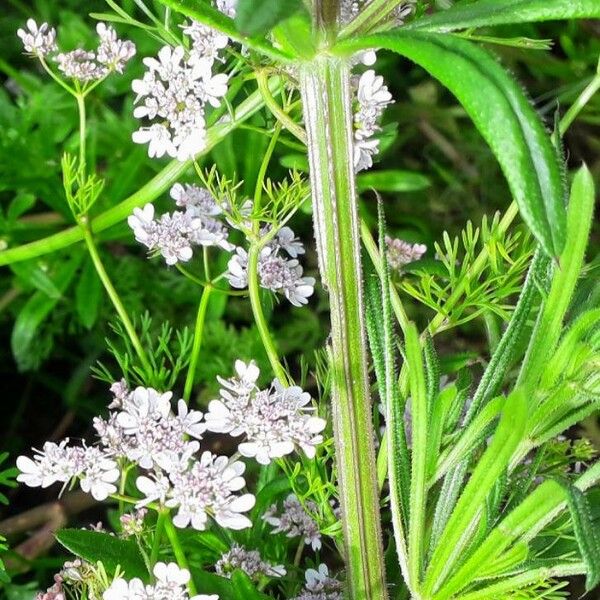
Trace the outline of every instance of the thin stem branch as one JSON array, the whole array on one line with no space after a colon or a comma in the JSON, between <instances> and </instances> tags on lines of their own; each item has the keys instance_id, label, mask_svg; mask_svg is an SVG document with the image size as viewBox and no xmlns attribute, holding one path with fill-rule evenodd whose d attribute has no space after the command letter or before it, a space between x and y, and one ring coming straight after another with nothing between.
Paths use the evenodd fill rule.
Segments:
<instances>
[{"instance_id":1,"label":"thin stem branch","mask_svg":"<svg viewBox=\"0 0 600 600\"><path fill-rule=\"evenodd\" d=\"M600 63L599 61L597 72L591 81L586 87L567 111L561 120L558 128L561 136L564 136L567 131L579 114L591 99L600 89Z\"/></svg>"},{"instance_id":2,"label":"thin stem branch","mask_svg":"<svg viewBox=\"0 0 600 600\"><path fill-rule=\"evenodd\" d=\"M167 512L167 516L164 522L164 526L165 532L170 543L177 562L180 568L190 571L190 567L181 544L175 527L173 524L171 516ZM190 595L194 596L197 592L195 584L191 576L188 585Z\"/></svg>"},{"instance_id":3,"label":"thin stem branch","mask_svg":"<svg viewBox=\"0 0 600 600\"><path fill-rule=\"evenodd\" d=\"M80 182L81 185L85 180L86 166L86 114L85 99L82 94L77 94L75 97L77 102L79 117L79 163L78 167Z\"/></svg>"},{"instance_id":4,"label":"thin stem branch","mask_svg":"<svg viewBox=\"0 0 600 600\"><path fill-rule=\"evenodd\" d=\"M123 304L103 264L88 224L84 218L80 221L86 245L98 275L105 289L123 324L133 346L147 375L152 374L152 368L145 351Z\"/></svg>"},{"instance_id":5,"label":"thin stem branch","mask_svg":"<svg viewBox=\"0 0 600 600\"><path fill-rule=\"evenodd\" d=\"M188 368L184 389L183 398L186 402L189 402L192 391L200 353L206 316L210 298L213 288L209 285L204 288L202 292L198 308L196 321L195 325L193 342L190 362Z\"/></svg>"},{"instance_id":6,"label":"thin stem branch","mask_svg":"<svg viewBox=\"0 0 600 600\"><path fill-rule=\"evenodd\" d=\"M153 540L150 557L150 563L153 567L157 561L159 554L160 549L160 545L164 530L165 526L165 522L169 515L167 510L164 509L158 512L156 525Z\"/></svg>"},{"instance_id":7,"label":"thin stem branch","mask_svg":"<svg viewBox=\"0 0 600 600\"><path fill-rule=\"evenodd\" d=\"M263 309L260 296L260 287L258 279L258 260L262 246L258 243L252 243L248 253L248 290L255 322L272 369L276 377L285 385L288 381L288 376L281 362L273 339L271 335Z\"/></svg>"}]
</instances>

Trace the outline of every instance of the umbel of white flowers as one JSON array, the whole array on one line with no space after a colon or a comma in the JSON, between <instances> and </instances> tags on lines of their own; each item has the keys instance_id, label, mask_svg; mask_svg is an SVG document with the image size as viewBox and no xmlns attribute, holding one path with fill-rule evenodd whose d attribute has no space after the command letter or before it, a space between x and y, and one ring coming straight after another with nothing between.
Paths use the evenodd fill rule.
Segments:
<instances>
[{"instance_id":1,"label":"umbel of white flowers","mask_svg":"<svg viewBox=\"0 0 600 600\"><path fill-rule=\"evenodd\" d=\"M103 79L112 71L122 73L126 64L136 54L136 48L132 41L118 39L115 29L101 22L95 27L99 37L99 44L95 51L88 51L80 48L64 53L57 54L54 58L59 69L66 77L85 84ZM16 34L21 38L25 51L41 60L57 51L56 36L56 30L43 22L39 27L33 19L28 19L25 29L19 29Z\"/></svg>"},{"instance_id":2,"label":"umbel of white flowers","mask_svg":"<svg viewBox=\"0 0 600 600\"><path fill-rule=\"evenodd\" d=\"M59 443L46 442L42 450L36 450L33 458L21 456L17 459L18 480L31 487L47 487L55 483L66 485L76 479L84 491L101 501L117 491L116 483L121 475L119 464L124 470L134 466L145 472L137 477L136 485L142 497L135 507L140 508L156 504L177 510L173 522L177 527L204 530L210 517L224 528L243 529L253 525L245 515L256 503L253 494L239 494L245 486L243 461L200 451L200 441L206 429L245 437L238 448L241 456L254 457L264 465L299 448L309 456L315 456L315 446L323 440L318 434L325 426L325 421L315 416L313 407L308 406L311 397L296 386L283 390L275 380L270 390L260 391L256 386L258 368L237 361L237 378L222 379L221 399L213 402L206 417L199 411L189 409L183 400L178 400L176 413L171 409L172 392L161 393L151 388L139 387L130 391L124 381L113 384L111 390L114 396L107 420L97 416L93 422L99 438L97 446L70 446L68 438ZM257 422L261 409L263 413L260 426Z\"/></svg>"},{"instance_id":3,"label":"umbel of white flowers","mask_svg":"<svg viewBox=\"0 0 600 600\"><path fill-rule=\"evenodd\" d=\"M201 594L190 597L186 587L190 579L190 572L174 563L166 564L159 561L154 567L153 572L155 579L155 584L144 584L140 579L135 578L128 581L120 577L114 579L110 586L103 594L103 600L156 600L160 599L169 600L218 600L218 595L205 595Z\"/></svg>"},{"instance_id":4,"label":"umbel of white flowers","mask_svg":"<svg viewBox=\"0 0 600 600\"><path fill-rule=\"evenodd\" d=\"M343 600L343 590L341 582L334 578L330 577L328 567L324 564L320 564L318 570L312 569L308 569L305 573L305 586L301 593L291 600Z\"/></svg>"},{"instance_id":5,"label":"umbel of white flowers","mask_svg":"<svg viewBox=\"0 0 600 600\"><path fill-rule=\"evenodd\" d=\"M232 573L237 569L244 571L251 579L257 580L264 576L278 578L286 575L286 570L283 565L273 565L263 560L259 552L255 550L249 550L237 544L233 544L230 550L222 555L220 559L215 566L215 570L218 575L228 578L231 578Z\"/></svg>"},{"instance_id":6,"label":"umbel of white flowers","mask_svg":"<svg viewBox=\"0 0 600 600\"><path fill-rule=\"evenodd\" d=\"M227 218L227 206L218 203L208 190L193 185L177 183L173 186L170 193L179 210L156 217L153 204L147 204L142 208L136 208L127 220L137 241L147 247L151 255L160 253L168 265L191 261L194 254L194 248L215 246L229 252L235 251L228 263L228 270L225 275L231 286L242 290L248 286L248 254L244 248L235 246L229 242L230 230L234 228L233 220ZM303 306L314 292L315 278L303 276L303 269L297 258L305 253L304 246L290 227L284 226L278 230L272 241L265 245L260 254L258 264L259 283L263 288L285 296L293 306ZM246 201L241 210L242 216L251 214L252 202ZM266 235L267 230L263 230L261 234Z\"/></svg>"},{"instance_id":7,"label":"umbel of white flowers","mask_svg":"<svg viewBox=\"0 0 600 600\"><path fill-rule=\"evenodd\" d=\"M224 73L213 74L214 63L221 61L221 51L227 46L228 37L213 29L192 20L182 26L189 43L185 46L164 46L159 52L157 58L148 57L143 59L147 69L142 79L134 80L131 87L136 94L134 116L146 120L146 124L132 134L134 143L147 144L149 157L161 157L165 155L184 161L191 158L205 147L206 140L205 115L206 106L219 107L228 89L228 76ZM217 0L216 7L229 16L235 16L235 2L228 0Z\"/></svg>"}]
</instances>

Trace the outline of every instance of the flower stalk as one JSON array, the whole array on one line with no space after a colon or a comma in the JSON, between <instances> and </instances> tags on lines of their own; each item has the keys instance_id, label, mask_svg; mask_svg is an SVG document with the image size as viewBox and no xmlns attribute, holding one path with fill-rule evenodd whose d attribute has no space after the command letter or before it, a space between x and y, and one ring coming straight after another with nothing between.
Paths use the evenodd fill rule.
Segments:
<instances>
[{"instance_id":1,"label":"flower stalk","mask_svg":"<svg viewBox=\"0 0 600 600\"><path fill-rule=\"evenodd\" d=\"M300 80L309 153L315 233L323 283L329 293L331 318L330 361L332 372L334 427L339 488L342 511L349 597L354 600L378 600L387 598L379 507L379 498L376 477L372 408L369 390L367 347L365 328L358 209L353 167L352 112L348 64L343 60L327 56L321 56L300 67Z\"/></svg>"}]
</instances>

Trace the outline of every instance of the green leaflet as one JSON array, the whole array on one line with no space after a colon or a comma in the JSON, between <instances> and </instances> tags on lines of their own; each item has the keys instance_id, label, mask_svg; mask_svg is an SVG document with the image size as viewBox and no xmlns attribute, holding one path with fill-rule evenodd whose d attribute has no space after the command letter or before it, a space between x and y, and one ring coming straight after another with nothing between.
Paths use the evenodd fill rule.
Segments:
<instances>
[{"instance_id":1,"label":"green leaflet","mask_svg":"<svg viewBox=\"0 0 600 600\"><path fill-rule=\"evenodd\" d=\"M523 217L547 253L552 256L558 256L564 247L566 228L565 194L561 170L555 149L542 123L520 87L487 51L466 40L447 35L396 30L343 41L336 47L339 52L352 52L367 48L380 47L402 54L427 70L457 97L498 159Z\"/></svg>"},{"instance_id":2,"label":"green leaflet","mask_svg":"<svg viewBox=\"0 0 600 600\"><path fill-rule=\"evenodd\" d=\"M569 507L574 530L581 554L586 566L586 591L590 591L600 583L600 538L597 530L592 521L589 504L585 496L582 491L572 485L568 490L567 501Z\"/></svg>"},{"instance_id":3,"label":"green leaflet","mask_svg":"<svg viewBox=\"0 0 600 600\"><path fill-rule=\"evenodd\" d=\"M513 453L522 439L525 428L527 413L527 402L522 392L517 390L508 397L498 426L490 444L476 466L450 517L434 551L425 578L423 591L427 597L434 593L451 571L468 540L468 534L473 532L473 527L485 506L486 499L498 479L507 467Z\"/></svg>"},{"instance_id":4,"label":"green leaflet","mask_svg":"<svg viewBox=\"0 0 600 600\"><path fill-rule=\"evenodd\" d=\"M444 32L475 27L562 19L585 18L600 18L600 3L596 0L480 0L473 3L460 3L445 11L441 11L414 21L406 25L406 29L434 32Z\"/></svg>"},{"instance_id":5,"label":"green leaflet","mask_svg":"<svg viewBox=\"0 0 600 600\"><path fill-rule=\"evenodd\" d=\"M142 555L136 543L130 540L123 540L106 533L79 529L63 529L56 534L56 538L67 550L93 564L101 560L109 573L114 573L118 565L123 570L128 579L138 577L145 581L148 581L148 572Z\"/></svg>"},{"instance_id":6,"label":"green leaflet","mask_svg":"<svg viewBox=\"0 0 600 600\"><path fill-rule=\"evenodd\" d=\"M250 36L263 35L269 32L275 25L291 16L303 7L302 0L286 0L286 2L276 2L274 3L270 0L239 0L237 7L235 19L235 24L239 31L246 35Z\"/></svg>"},{"instance_id":7,"label":"green leaflet","mask_svg":"<svg viewBox=\"0 0 600 600\"><path fill-rule=\"evenodd\" d=\"M24 369L28 367L28 357L38 329L54 308L71 283L83 256L82 252L75 252L70 259L59 266L51 278L51 282L60 295L49 296L41 291L36 291L25 304L16 318L11 337L11 347L19 368Z\"/></svg>"}]
</instances>

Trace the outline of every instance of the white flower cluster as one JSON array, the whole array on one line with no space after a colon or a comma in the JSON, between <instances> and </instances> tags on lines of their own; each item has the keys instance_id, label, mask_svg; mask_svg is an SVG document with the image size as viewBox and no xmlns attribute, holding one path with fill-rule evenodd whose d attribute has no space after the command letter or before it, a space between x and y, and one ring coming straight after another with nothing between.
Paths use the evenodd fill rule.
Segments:
<instances>
[{"instance_id":1,"label":"white flower cluster","mask_svg":"<svg viewBox=\"0 0 600 600\"><path fill-rule=\"evenodd\" d=\"M17 458L17 465L21 472L17 479L31 487L46 487L57 482L66 484L74 478L78 479L82 489L100 501L117 492L115 483L120 475L116 459L127 460L148 472L137 478L136 485L144 497L135 507L142 508L153 502L178 510L172 522L183 529L189 525L198 530L205 529L210 516L222 526L233 529L241 529L252 526L250 520L242 514L254 507L254 496L250 494L236 494L246 485L243 476L245 465L241 462L204 451L198 459L194 457L200 448L199 440L206 429L201 411L189 410L183 399L178 402L176 415L171 409L171 392L159 393L155 389L139 387L130 392L122 381L112 386L114 397L111 407L118 410L110 412L107 419L95 418L93 423L101 443L97 446L70 447L67 439L59 444L48 442L32 459L24 456Z\"/></svg>"},{"instance_id":2,"label":"white flower cluster","mask_svg":"<svg viewBox=\"0 0 600 600\"><path fill-rule=\"evenodd\" d=\"M41 450L36 450L33 459L25 456L18 456L17 466L21 472L16 479L30 487L40 487L45 488L57 482L66 484L74 478L78 478L82 489L99 501L105 500L109 495L116 492L117 488L114 484L119 478L120 474L117 463L108 454L97 447L79 446L68 446L68 438L58 444L51 442L46 442Z\"/></svg>"},{"instance_id":3,"label":"white flower cluster","mask_svg":"<svg viewBox=\"0 0 600 600\"><path fill-rule=\"evenodd\" d=\"M427 250L427 246L423 244L412 244L403 240L386 236L385 239L387 250L388 261L391 268L400 271L404 266L422 258Z\"/></svg>"},{"instance_id":4,"label":"white flower cluster","mask_svg":"<svg viewBox=\"0 0 600 600\"><path fill-rule=\"evenodd\" d=\"M161 157L165 155L184 161L192 158L205 147L206 139L205 116L206 106L219 107L228 89L228 77L225 73L213 74L213 68L216 61L221 61L221 51L228 45L228 36L193 20L183 25L183 32L190 38L189 51L183 46L165 46L159 51L157 59L150 57L144 58L143 62L148 68L142 79L133 81L132 88L136 94L134 116L149 122L132 134L134 143L147 144L149 157ZM216 0L216 7L230 17L234 17L237 0Z\"/></svg>"},{"instance_id":5,"label":"white flower cluster","mask_svg":"<svg viewBox=\"0 0 600 600\"><path fill-rule=\"evenodd\" d=\"M197 246L217 246L228 251L235 249L228 241L229 232L227 226L218 218L224 211L207 190L196 186L175 184L169 192L179 208L185 209L163 214L156 219L153 204L147 204L141 209L136 207L128 219L128 223L134 233L136 240L147 247L151 253L162 255L168 265L189 261L193 255L193 248Z\"/></svg>"},{"instance_id":6,"label":"white flower cluster","mask_svg":"<svg viewBox=\"0 0 600 600\"><path fill-rule=\"evenodd\" d=\"M273 565L263 560L258 551L254 550L249 550L235 543L229 551L222 555L221 559L216 563L215 568L217 574L224 577L230 578L233 571L237 569L241 570L247 574L251 579L258 580L261 576L265 576L278 578L286 575L286 570L283 565Z\"/></svg>"},{"instance_id":7,"label":"white flower cluster","mask_svg":"<svg viewBox=\"0 0 600 600\"><path fill-rule=\"evenodd\" d=\"M35 20L30 18L26 23L26 29L17 29L17 36L21 39L26 52L34 56L43 57L56 51L57 50L56 37L56 30L52 28L45 22L38 26Z\"/></svg>"},{"instance_id":8,"label":"white flower cluster","mask_svg":"<svg viewBox=\"0 0 600 600\"><path fill-rule=\"evenodd\" d=\"M309 458L315 457L316 446L324 440L321 434L326 425L325 420L314 415L315 409L310 405L311 397L298 386L284 387L275 379L269 389L260 390L256 384L260 371L254 363L247 364L237 360L235 366L237 376L229 379L218 378L221 384L220 399L211 401L205 418L207 429L212 432L225 433L235 437L243 435L245 439L238 447L239 454L246 457L253 457L261 464L268 464L276 459L292 453L296 447L300 447Z\"/></svg>"},{"instance_id":9,"label":"white flower cluster","mask_svg":"<svg viewBox=\"0 0 600 600\"><path fill-rule=\"evenodd\" d=\"M128 581L120 577L113 580L110 586L103 594L103 600L218 600L218 595L195 595L190 598L186 587L191 578L188 570L179 567L174 563L165 564L159 561L154 567L153 571L156 582L152 585L144 584L140 579L136 578Z\"/></svg>"},{"instance_id":10,"label":"white flower cluster","mask_svg":"<svg viewBox=\"0 0 600 600\"><path fill-rule=\"evenodd\" d=\"M341 582L334 578L330 577L328 567L324 564L320 564L318 570L312 569L308 569L305 573L306 584L300 595L296 596L293 600L343 600L342 586Z\"/></svg>"},{"instance_id":11,"label":"white flower cluster","mask_svg":"<svg viewBox=\"0 0 600 600\"><path fill-rule=\"evenodd\" d=\"M354 116L355 129L354 134L354 166L356 172L370 168L373 164L373 156L379 152L379 140L374 137L377 132L381 130L378 122L386 107L393 102L392 96L384 82L383 77L376 75L375 70L369 69L361 75L358 83L357 96L358 109Z\"/></svg>"},{"instance_id":12,"label":"white flower cluster","mask_svg":"<svg viewBox=\"0 0 600 600\"><path fill-rule=\"evenodd\" d=\"M283 295L295 306L301 306L308 303L308 299L314 292L315 278L303 276L303 269L296 257L305 253L304 245L295 237L294 231L286 226L280 229L273 241L266 245L261 251L258 263L258 274L261 287ZM227 277L232 287L242 289L248 286L248 254L243 248L238 247L229 262Z\"/></svg>"},{"instance_id":13,"label":"white flower cluster","mask_svg":"<svg viewBox=\"0 0 600 600\"><path fill-rule=\"evenodd\" d=\"M278 508L276 504L272 505L265 513L262 518L266 522L274 527L271 534L285 533L288 538L303 537L306 545L310 545L315 550L319 550L322 545L320 532L317 524L307 513L305 509L298 499L296 495L290 494L283 503L283 511L278 515ZM317 505L313 502L309 500L306 504L306 509L313 512L317 512Z\"/></svg>"},{"instance_id":14,"label":"white flower cluster","mask_svg":"<svg viewBox=\"0 0 600 600\"><path fill-rule=\"evenodd\" d=\"M122 73L126 63L136 54L136 48L132 41L118 39L115 29L101 22L96 27L100 42L95 52L82 49L76 49L70 52L57 54L55 58L59 70L67 77L85 83L101 80L113 71ZM41 59L57 50L55 29L44 23L38 27L34 19L29 19L26 24L27 29L18 29L17 34L22 40L25 51Z\"/></svg>"}]
</instances>

